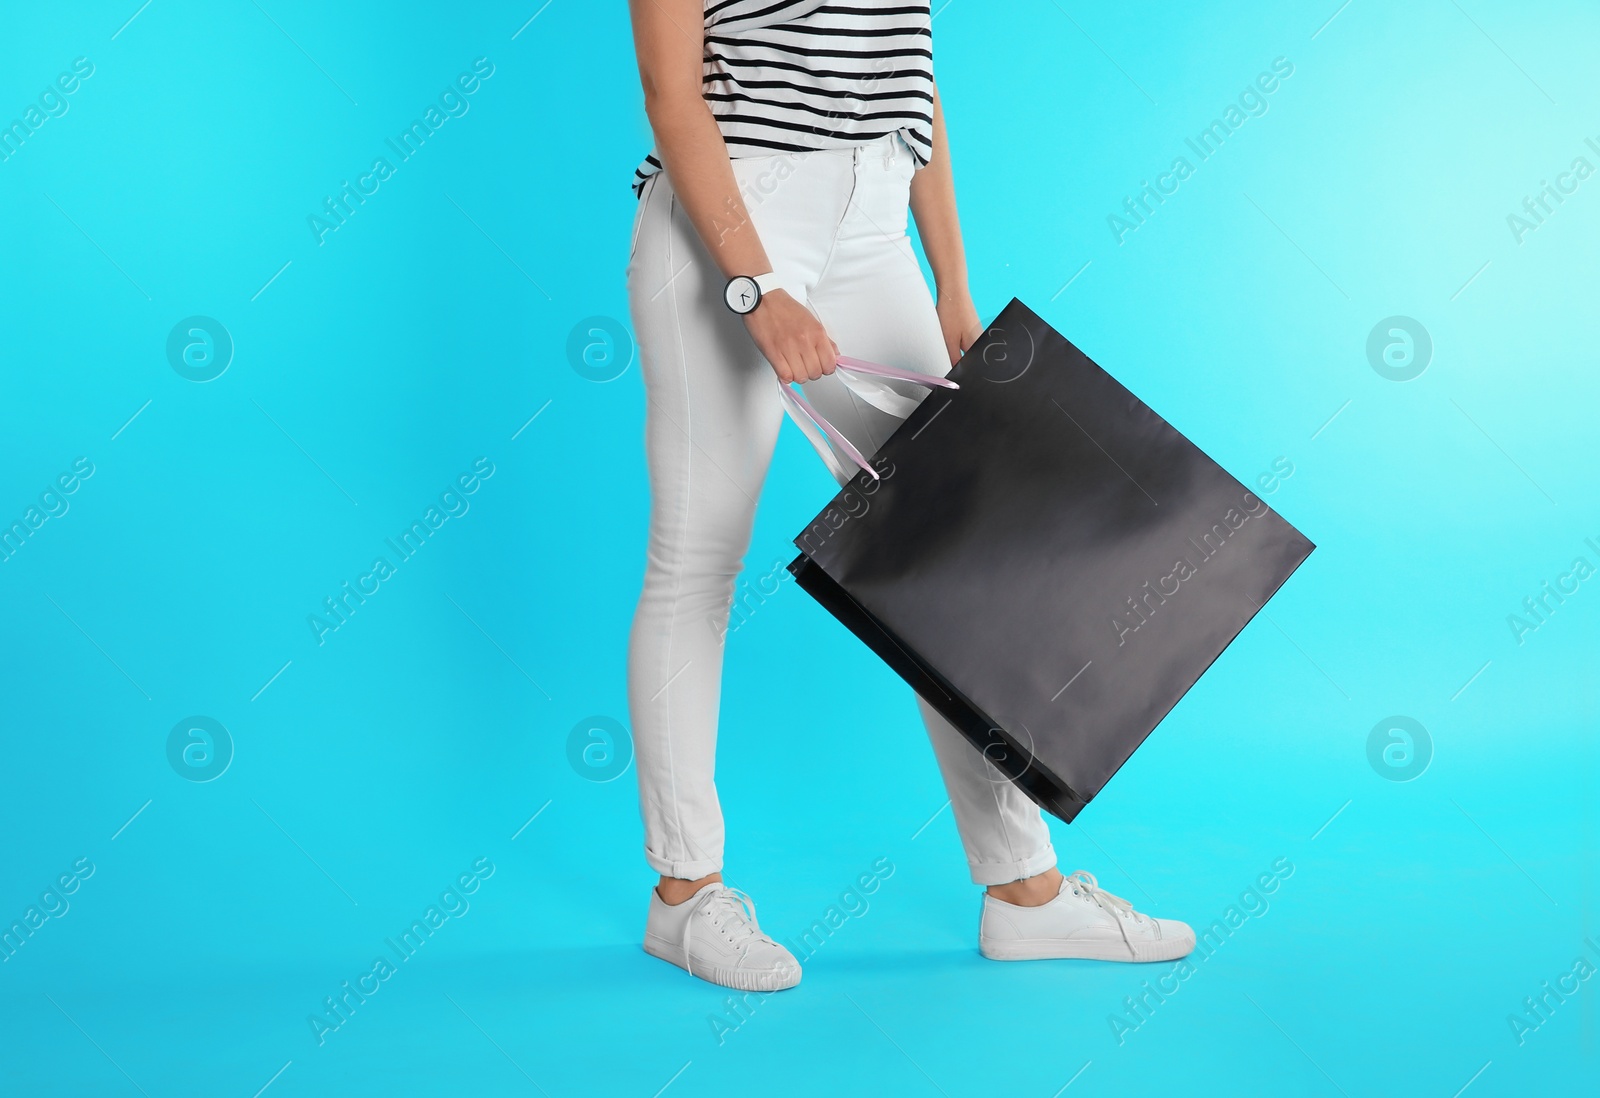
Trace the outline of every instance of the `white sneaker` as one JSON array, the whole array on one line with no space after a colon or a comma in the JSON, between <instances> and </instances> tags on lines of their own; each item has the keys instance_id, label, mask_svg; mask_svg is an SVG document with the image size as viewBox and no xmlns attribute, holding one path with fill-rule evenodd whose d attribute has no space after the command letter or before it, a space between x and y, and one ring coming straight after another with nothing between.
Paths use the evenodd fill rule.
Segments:
<instances>
[{"instance_id":1,"label":"white sneaker","mask_svg":"<svg viewBox=\"0 0 1600 1098\"><path fill-rule=\"evenodd\" d=\"M801 982L801 967L789 951L759 930L752 900L742 892L713 881L681 904L669 905L652 889L643 950L711 983L740 990L769 992L790 988Z\"/></svg>"},{"instance_id":2,"label":"white sneaker","mask_svg":"<svg viewBox=\"0 0 1600 1098\"><path fill-rule=\"evenodd\" d=\"M1173 961L1189 954L1196 944L1193 930L1184 922L1149 917L1136 912L1126 900L1101 890L1092 874L1080 871L1064 877L1058 896L1041 906L1018 906L985 895L980 926L980 952L987 958L998 960L1073 958L1131 962Z\"/></svg>"}]
</instances>

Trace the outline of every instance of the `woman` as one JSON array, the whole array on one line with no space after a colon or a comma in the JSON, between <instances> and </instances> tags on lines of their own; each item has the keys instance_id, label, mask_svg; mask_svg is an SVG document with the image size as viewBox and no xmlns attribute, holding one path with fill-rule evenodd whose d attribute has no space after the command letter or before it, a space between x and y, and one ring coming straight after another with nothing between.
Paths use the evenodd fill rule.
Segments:
<instances>
[{"instance_id":1,"label":"woman","mask_svg":"<svg viewBox=\"0 0 1600 1098\"><path fill-rule=\"evenodd\" d=\"M713 776L723 631L782 414L778 383L803 383L810 402L864 454L871 456L900 422L858 399L834 370L839 354L942 376L983 331L968 286L941 109L933 79L928 0L662 0L630 0L641 81L657 149L635 173L640 200L628 273L630 303L648 394L646 442L653 499L646 576L630 639L629 688L648 862L661 875L650 901L644 949L714 984L767 992L798 984L800 967L787 950L760 931L749 898L722 883L723 826ZM975 883L986 887L979 949L993 959L1080 957L1130 961L1174 959L1191 951L1194 933L1182 923L1143 916L1082 873L1061 875L1041 813L930 706L920 703ZM931 298L906 234L908 204L935 277L938 299Z\"/></svg>"}]
</instances>

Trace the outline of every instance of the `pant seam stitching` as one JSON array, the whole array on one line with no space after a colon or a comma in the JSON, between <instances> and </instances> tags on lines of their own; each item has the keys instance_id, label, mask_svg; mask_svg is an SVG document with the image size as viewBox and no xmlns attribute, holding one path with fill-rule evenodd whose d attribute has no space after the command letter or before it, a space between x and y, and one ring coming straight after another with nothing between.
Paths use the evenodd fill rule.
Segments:
<instances>
[{"instance_id":1,"label":"pant seam stitching","mask_svg":"<svg viewBox=\"0 0 1600 1098\"><path fill-rule=\"evenodd\" d=\"M662 674L670 669L673 642L677 626L678 606L685 570L682 565L688 537L693 464L692 409L688 378L687 357L678 305L676 279L669 276L668 288L685 402L685 467L681 527L677 552L680 564L675 576ZM663 722L665 726L668 774L680 850L687 854L689 847L682 817L682 804L676 788L676 771L673 747L672 703L670 697L663 700ZM667 233L666 268L670 273L673 266L673 231L678 204L674 193L669 203Z\"/></svg>"}]
</instances>

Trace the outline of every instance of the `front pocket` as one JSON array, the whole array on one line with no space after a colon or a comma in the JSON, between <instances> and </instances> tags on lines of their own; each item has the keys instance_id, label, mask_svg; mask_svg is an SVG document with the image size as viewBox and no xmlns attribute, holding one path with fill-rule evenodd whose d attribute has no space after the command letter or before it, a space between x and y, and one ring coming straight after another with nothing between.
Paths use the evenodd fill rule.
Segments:
<instances>
[{"instance_id":1,"label":"front pocket","mask_svg":"<svg viewBox=\"0 0 1600 1098\"><path fill-rule=\"evenodd\" d=\"M909 146L901 143L898 160L903 161L902 170L905 179L909 185L918 169L918 164L916 156Z\"/></svg>"},{"instance_id":2,"label":"front pocket","mask_svg":"<svg viewBox=\"0 0 1600 1098\"><path fill-rule=\"evenodd\" d=\"M640 234L646 213L646 210L657 181L663 173L659 171L646 178L638 202L633 225L628 256L630 264L636 253Z\"/></svg>"},{"instance_id":3,"label":"front pocket","mask_svg":"<svg viewBox=\"0 0 1600 1098\"><path fill-rule=\"evenodd\" d=\"M885 163L876 150L872 155L877 162L875 171L866 172L860 180L864 185L857 193L856 202L873 226L874 230L892 238L902 236L906 232L911 177L914 170L914 161L909 150L902 148L892 161Z\"/></svg>"}]
</instances>

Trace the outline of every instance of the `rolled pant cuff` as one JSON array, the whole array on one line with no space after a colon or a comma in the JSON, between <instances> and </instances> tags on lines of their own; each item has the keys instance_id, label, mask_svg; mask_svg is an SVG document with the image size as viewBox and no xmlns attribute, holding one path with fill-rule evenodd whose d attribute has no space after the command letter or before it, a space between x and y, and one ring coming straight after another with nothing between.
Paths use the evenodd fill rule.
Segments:
<instances>
[{"instance_id":1,"label":"rolled pant cuff","mask_svg":"<svg viewBox=\"0 0 1600 1098\"><path fill-rule=\"evenodd\" d=\"M983 886L1001 885L1042 874L1056 865L1057 861L1053 846L1047 845L1040 851L1026 858L1014 862L998 863L968 863L973 883Z\"/></svg>"},{"instance_id":2,"label":"rolled pant cuff","mask_svg":"<svg viewBox=\"0 0 1600 1098\"><path fill-rule=\"evenodd\" d=\"M647 849L645 854L648 864L657 872L667 877L685 880L696 880L721 871L723 863L721 858L712 859L708 858L690 861L673 861L658 856Z\"/></svg>"}]
</instances>

